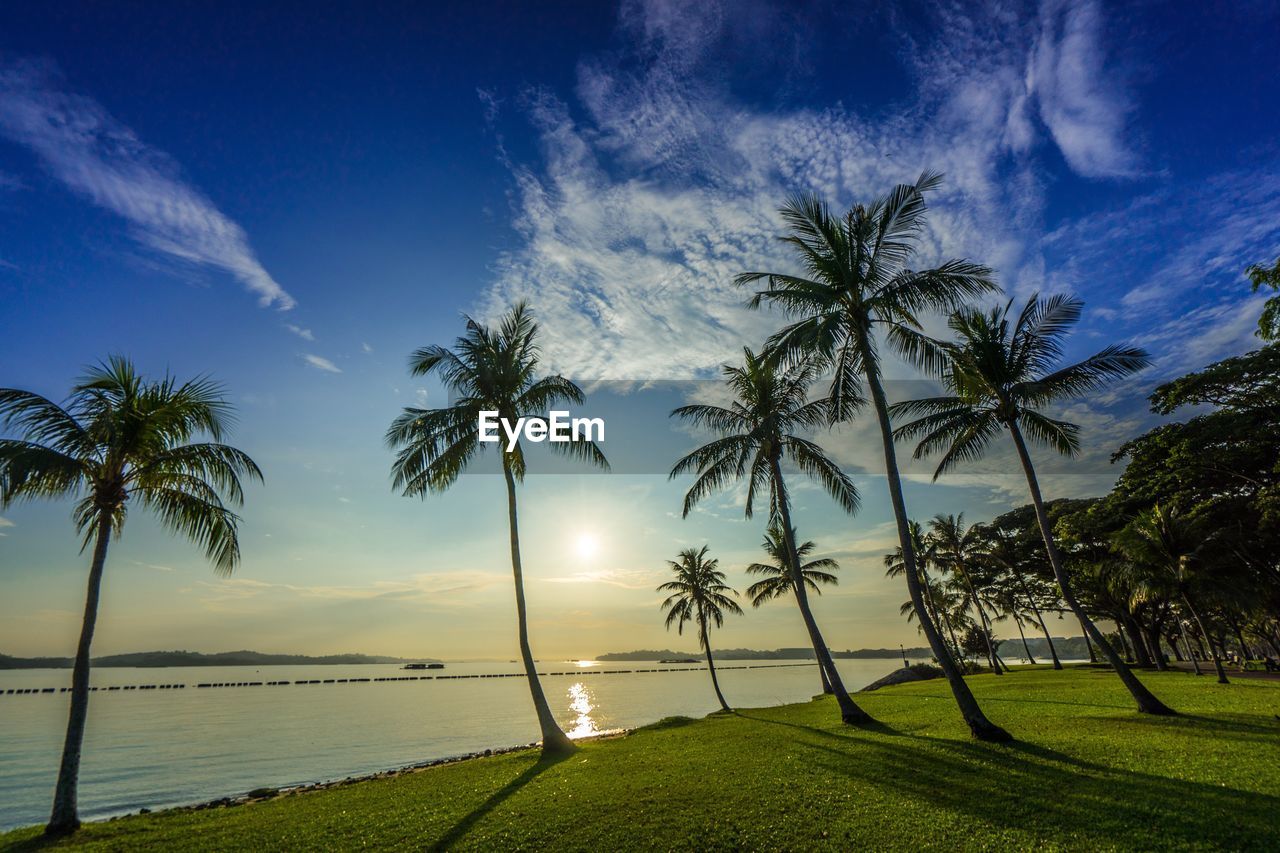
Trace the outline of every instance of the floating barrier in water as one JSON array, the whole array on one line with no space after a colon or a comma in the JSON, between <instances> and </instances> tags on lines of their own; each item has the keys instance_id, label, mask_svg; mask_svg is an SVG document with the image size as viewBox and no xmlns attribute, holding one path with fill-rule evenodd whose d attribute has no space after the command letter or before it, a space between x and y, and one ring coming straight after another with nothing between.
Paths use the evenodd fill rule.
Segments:
<instances>
[{"instance_id":1,"label":"floating barrier in water","mask_svg":"<svg viewBox=\"0 0 1280 853\"><path fill-rule=\"evenodd\" d=\"M260 681L210 682L196 683L195 688L201 689L327 684L344 684L446 680L480 678L523 678L527 675L522 672L507 673L491 673L409 676L362 677ZM607 675L704 671L708 668L694 666L650 669L560 671L538 672L539 677ZM90 692L178 690L187 688L186 683L92 686ZM71 687L9 688L0 691L0 695L60 694L71 692ZM815 661L800 663L786 663L720 666L720 670L731 670L804 666L816 666Z\"/></svg>"}]
</instances>

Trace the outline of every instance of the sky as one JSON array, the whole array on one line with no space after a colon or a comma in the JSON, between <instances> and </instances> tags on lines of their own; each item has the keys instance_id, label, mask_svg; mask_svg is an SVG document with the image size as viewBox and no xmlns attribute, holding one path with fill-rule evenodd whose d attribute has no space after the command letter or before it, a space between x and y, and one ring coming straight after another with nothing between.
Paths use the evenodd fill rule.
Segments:
<instances>
[{"instance_id":1,"label":"sky","mask_svg":"<svg viewBox=\"0 0 1280 853\"><path fill-rule=\"evenodd\" d=\"M605 412L613 473L534 472L519 493L533 650L546 658L577 658L637 648L693 650L696 640L664 632L656 590L679 549L708 544L735 587L746 587L745 565L760 558L763 518L744 519L741 492L725 492L682 520L683 482L664 473L698 438L665 418L673 396L691 393L779 326L778 316L748 310L731 277L746 269L791 269L776 210L791 192L814 191L839 208L872 199L929 167L946 173L921 244L920 265L961 256L992 265L1009 298L1070 291L1087 303L1067 355L1080 358L1116 340L1149 348L1154 366L1111 391L1063 408L1084 429L1080 461L1041 459L1050 496L1100 495L1117 475L1110 452L1154 423L1143 398L1157 382L1250 348L1262 297L1250 294L1244 268L1280 253L1280 12L1274 4L924 3L604 2L272 3L6 4L0 8L0 384L62 399L86 366L121 352L149 374L215 375L239 413L232 441L261 464L267 483L249 488L240 531L244 561L230 578L217 577L197 549L136 512L109 554L95 652L174 648L511 659L516 646L503 484L492 452L446 494L411 500L393 492L383 432L403 406L448 403L439 382L409 376L408 353L462 333L464 312L486 321L524 298L540 320L544 366L597 389L587 402ZM859 515L846 517L820 491L795 480L799 535L841 562L840 581L814 607L834 649L922 644L897 612L906 590L883 576L882 555L896 544L876 439L864 419L823 440L863 492ZM77 639L87 569L65 503L13 505L0 515L0 653L69 656ZM1028 500L999 449L989 461L930 485L928 465L909 464L906 497L913 518L956 512L980 522ZM720 647L800 647L807 639L795 608L782 601L731 619L713 641ZM896 395L922 387L906 366L888 365Z\"/></svg>"}]
</instances>

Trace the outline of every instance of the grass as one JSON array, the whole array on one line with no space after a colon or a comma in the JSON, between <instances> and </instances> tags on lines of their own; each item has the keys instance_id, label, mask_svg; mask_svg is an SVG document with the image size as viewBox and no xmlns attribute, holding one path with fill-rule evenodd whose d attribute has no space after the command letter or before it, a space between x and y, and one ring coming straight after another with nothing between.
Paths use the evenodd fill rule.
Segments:
<instances>
[{"instance_id":1,"label":"grass","mask_svg":"<svg viewBox=\"0 0 1280 853\"><path fill-rule=\"evenodd\" d=\"M535 751L518 752L230 808L163 812L86 825L68 844L104 849L220 850L391 848L720 849L925 849L1275 849L1280 816L1280 682L1242 679L1226 687L1183 673L1143 673L1143 679L1182 715L1161 719L1137 714L1112 672L1094 669L1017 668L1007 676L977 675L970 683L990 717L1016 734L1015 744L991 746L968 738L943 681L904 684L857 697L881 723L872 731L841 726L833 700L715 715L698 721L675 717L620 738L585 744L579 752L561 761L540 761ZM0 849L41 849L38 827L0 835Z\"/></svg>"}]
</instances>

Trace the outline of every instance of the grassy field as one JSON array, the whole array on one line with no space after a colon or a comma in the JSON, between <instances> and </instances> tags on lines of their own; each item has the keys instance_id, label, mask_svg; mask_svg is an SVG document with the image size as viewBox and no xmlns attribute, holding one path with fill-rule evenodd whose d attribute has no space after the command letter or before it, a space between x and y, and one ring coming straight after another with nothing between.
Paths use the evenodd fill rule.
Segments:
<instances>
[{"instance_id":1,"label":"grassy field","mask_svg":"<svg viewBox=\"0 0 1280 853\"><path fill-rule=\"evenodd\" d=\"M535 752L519 752L231 808L157 813L86 826L73 843L99 849L155 848L221 850L380 848L728 849L735 848L1056 849L1277 849L1280 828L1280 682L1241 680L1227 687L1183 673L1142 674L1158 695L1183 713L1174 719L1137 715L1114 675L1104 670L1021 668L1004 677L978 675L970 681L989 715L1019 738L1009 746L973 742L961 726L944 681L901 685L858 697L882 724L873 732L842 727L832 700L658 723L625 737L586 744L579 753L558 762L540 762ZM0 835L2 849L40 848L38 828Z\"/></svg>"}]
</instances>

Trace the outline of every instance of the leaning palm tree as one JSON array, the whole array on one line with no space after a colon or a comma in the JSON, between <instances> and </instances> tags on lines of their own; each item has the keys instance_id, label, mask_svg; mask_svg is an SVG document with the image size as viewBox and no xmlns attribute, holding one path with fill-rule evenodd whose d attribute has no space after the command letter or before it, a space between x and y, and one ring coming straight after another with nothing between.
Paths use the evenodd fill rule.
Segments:
<instances>
[{"instance_id":1,"label":"leaning palm tree","mask_svg":"<svg viewBox=\"0 0 1280 853\"><path fill-rule=\"evenodd\" d=\"M725 575L718 567L718 559L707 559L708 545L700 549L688 548L679 553L679 561L667 561L676 578L658 586L656 591L670 593L660 606L667 614L665 624L668 630L674 622L679 634L683 633L684 623L692 621L697 625L700 644L705 653L714 690L722 709L727 712L731 710L719 686L709 639L710 626L722 627L725 613L742 615L741 607L729 596L738 594L725 583Z\"/></svg>"},{"instance_id":2,"label":"leaning palm tree","mask_svg":"<svg viewBox=\"0 0 1280 853\"><path fill-rule=\"evenodd\" d=\"M992 625L983 603L983 598L972 575L978 562L986 557L979 530L972 527L965 528L963 513L959 515L937 515L929 522L936 563L950 571L954 579L965 594L966 602L978 615L982 635L986 642L989 662L995 675L1004 675L993 641Z\"/></svg>"},{"instance_id":3,"label":"leaning palm tree","mask_svg":"<svg viewBox=\"0 0 1280 853\"><path fill-rule=\"evenodd\" d=\"M746 573L763 578L747 588L746 593L754 608L758 608L766 602L787 596L792 593L795 574L792 570L785 535L776 521L769 527L761 547L772 560L768 563L753 563L747 566ZM835 585L839 582L832 572L840 567L838 562L830 557L804 561L817 546L812 540L796 545L796 553L800 563L799 576L809 592L821 595L821 585ZM835 693L824 666L818 665L824 693Z\"/></svg>"},{"instance_id":4,"label":"leaning palm tree","mask_svg":"<svg viewBox=\"0 0 1280 853\"><path fill-rule=\"evenodd\" d=\"M1193 589L1196 578L1195 568L1206 538L1201 526L1176 510L1158 504L1140 514L1116 535L1115 541L1120 550L1141 570L1145 570L1149 577L1138 585L1146 597L1167 593L1183 605L1199 633L1208 643L1219 683L1229 683L1217 647L1206 630L1199 611L1193 603Z\"/></svg>"},{"instance_id":5,"label":"leaning palm tree","mask_svg":"<svg viewBox=\"0 0 1280 853\"><path fill-rule=\"evenodd\" d=\"M975 737L994 741L1009 740L1009 734L986 718L926 610L902 489L882 373L879 330L891 347L909 356L919 349L921 311L953 309L965 300L995 289L990 268L962 260L950 260L933 269L915 270L909 266L925 221L925 194L940 185L941 175L926 172L913 184L900 185L868 206L856 205L843 215L836 216L815 196L795 196L779 211L790 232L781 239L796 251L803 273L746 272L736 277L737 285L765 284L749 303L754 308L768 302L795 320L770 338L770 345L784 360L812 359L833 373L829 394L833 422L851 419L864 402L860 384L866 381L880 429L890 496L906 570L903 574L923 632L946 677L962 715Z\"/></svg>"},{"instance_id":6,"label":"leaning palm tree","mask_svg":"<svg viewBox=\"0 0 1280 853\"><path fill-rule=\"evenodd\" d=\"M1063 666L1057 654L1055 645L1045 622L1039 605L1022 569L1018 546L1012 535L1000 529L988 529L987 533L991 538L987 551L987 557L996 566L1005 570L1010 578L1022 594L1031 613L1045 637L1054 670L1062 670Z\"/></svg>"},{"instance_id":7,"label":"leaning palm tree","mask_svg":"<svg viewBox=\"0 0 1280 853\"><path fill-rule=\"evenodd\" d=\"M93 545L86 601L73 670L69 717L47 835L67 835L79 826L77 798L78 775L89 700L90 656L109 541L121 534L129 507L138 506L153 511L165 527L200 544L219 574L229 574L239 562L238 517L226 504L243 504L242 477L261 481L261 471L246 454L220 442L234 421L221 386L204 376L181 384L169 377L147 381L126 358L116 356L88 371L61 405L29 391L0 388L0 426L18 431L20 438L0 440L0 508L25 500L75 498L73 517L84 550Z\"/></svg>"},{"instance_id":8,"label":"leaning palm tree","mask_svg":"<svg viewBox=\"0 0 1280 853\"><path fill-rule=\"evenodd\" d=\"M479 436L478 424L481 411L496 412L498 418L513 424L520 418L544 420L554 404L583 403L583 392L573 383L557 375L538 377L539 351L537 340L538 327L523 302L506 313L496 327L488 327L466 317L466 334L456 340L455 349L432 345L416 351L410 358L410 372L417 377L436 373L456 397L449 407L433 409L405 408L386 433L387 444L398 451L392 469L394 486L410 497L446 491L484 448ZM516 482L522 482L526 472L526 458L518 440L510 449L505 441L498 444L506 486L511 560L515 592L519 647L542 736L543 754L565 754L576 748L555 721L538 678L529 640L517 516ZM549 449L608 469L604 455L592 441L548 442Z\"/></svg>"},{"instance_id":9,"label":"leaning palm tree","mask_svg":"<svg viewBox=\"0 0 1280 853\"><path fill-rule=\"evenodd\" d=\"M850 514L856 512L860 500L854 484L825 453L821 447L797 433L822 426L830 420L831 401L806 399L814 368L806 362L787 370L771 359L744 349L744 361L741 367L724 366L723 373L734 398L729 408L704 404L681 406L671 414L713 431L717 438L680 459L669 474L673 478L691 470L697 475L684 500L683 511L685 518L702 498L732 483L746 479L745 515L752 518L757 493L768 489L770 518L779 524L790 565L799 565L789 494L782 468L784 461L819 481L842 508ZM871 722L871 717L854 702L846 690L813 615L805 585L793 577L791 586L817 659L835 695L844 722L856 725Z\"/></svg>"},{"instance_id":10,"label":"leaning palm tree","mask_svg":"<svg viewBox=\"0 0 1280 853\"><path fill-rule=\"evenodd\" d=\"M1064 601L1081 622L1089 639L1103 652L1143 713L1172 714L1136 677L1084 611L1077 597L1054 537L1025 437L1069 457L1079 453L1078 426L1042 414L1040 409L1054 401L1100 390L1111 380L1131 375L1150 363L1142 349L1113 345L1078 363L1054 369L1062 354L1062 338L1081 316L1082 301L1060 294L1043 301L1034 294L1016 317L1010 318L1011 302L993 310L964 309L953 314L948 323L958 339L948 343L919 339L916 358L939 374L949 395L895 404L893 414L917 418L896 430L897 438L919 438L915 459L942 452L934 479L964 461L979 458L993 438L1002 431L1010 433L1025 475L1046 551Z\"/></svg>"}]
</instances>

